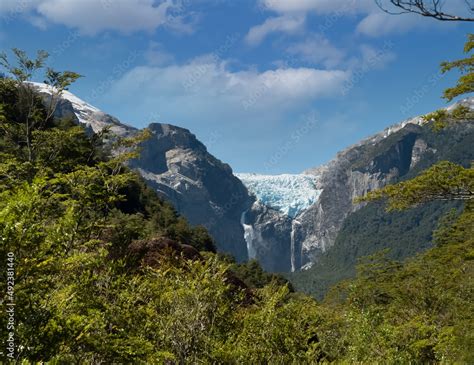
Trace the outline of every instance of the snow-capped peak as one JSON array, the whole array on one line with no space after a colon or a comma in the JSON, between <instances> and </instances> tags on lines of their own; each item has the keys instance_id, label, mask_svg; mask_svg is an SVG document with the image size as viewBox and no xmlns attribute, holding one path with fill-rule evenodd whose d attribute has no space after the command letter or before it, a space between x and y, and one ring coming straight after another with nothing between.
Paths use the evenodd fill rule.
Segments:
<instances>
[{"instance_id":1,"label":"snow-capped peak","mask_svg":"<svg viewBox=\"0 0 474 365\"><path fill-rule=\"evenodd\" d=\"M423 125L427 121L422 116L418 116L403 121L400 123L395 124L388 127L381 132L367 139L371 141L381 137L382 138L386 138L390 135L404 128L407 124ZM472 110L474 110L474 97L469 97L458 101L450 105L444 109L448 111L451 111L460 105L470 108Z\"/></svg>"},{"instance_id":2,"label":"snow-capped peak","mask_svg":"<svg viewBox=\"0 0 474 365\"><path fill-rule=\"evenodd\" d=\"M319 197L322 191L318 186L318 178L312 175L300 174L262 175L251 173L240 173L235 174L244 184L251 193L255 195L258 201L293 218L315 203Z\"/></svg>"},{"instance_id":3,"label":"snow-capped peak","mask_svg":"<svg viewBox=\"0 0 474 365\"><path fill-rule=\"evenodd\" d=\"M95 134L101 131L106 127L110 127L111 132L119 136L127 135L133 128L121 123L115 118L102 112L100 109L86 102L67 90L63 90L60 95L60 98L69 101L71 104L75 115L80 123L92 129ZM45 83L29 82L41 93L51 95L57 91L51 85L43 84Z\"/></svg>"},{"instance_id":4,"label":"snow-capped peak","mask_svg":"<svg viewBox=\"0 0 474 365\"><path fill-rule=\"evenodd\" d=\"M100 109L90 104L79 98L67 90L63 90L61 93L61 98L70 101L73 106L75 110L79 110L85 112L83 113L89 112L93 113L96 112L100 112ZM29 82L40 92L45 93L50 95L58 91L52 86L47 84L35 82Z\"/></svg>"}]
</instances>

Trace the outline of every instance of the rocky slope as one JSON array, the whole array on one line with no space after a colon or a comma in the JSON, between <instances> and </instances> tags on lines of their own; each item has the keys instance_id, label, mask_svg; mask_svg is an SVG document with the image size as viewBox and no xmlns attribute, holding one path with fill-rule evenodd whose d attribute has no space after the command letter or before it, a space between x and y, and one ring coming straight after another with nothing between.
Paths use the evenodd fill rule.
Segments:
<instances>
[{"instance_id":1,"label":"rocky slope","mask_svg":"<svg viewBox=\"0 0 474 365\"><path fill-rule=\"evenodd\" d=\"M83 125L90 133L97 133L108 127L112 133L118 136L125 136L130 135L137 131L137 129L120 122L117 118L105 113L77 97L69 91L66 90L62 92L55 111L55 116L59 118L70 118L79 124ZM47 105L51 97L52 91L51 87L42 83L31 83L44 97Z\"/></svg>"},{"instance_id":2,"label":"rocky slope","mask_svg":"<svg viewBox=\"0 0 474 365\"><path fill-rule=\"evenodd\" d=\"M204 225L210 232L216 241L220 250L232 254L239 260L246 260L248 256L243 227L240 222L242 212L248 209L252 204L252 200L243 184L234 176L231 167L209 154L206 148L189 130L166 124L153 123L148 126L154 136L143 144L140 158L131 162L131 166L141 173L150 186L157 190L161 195L172 202L177 210L187 218L192 225Z\"/></svg>"}]
</instances>

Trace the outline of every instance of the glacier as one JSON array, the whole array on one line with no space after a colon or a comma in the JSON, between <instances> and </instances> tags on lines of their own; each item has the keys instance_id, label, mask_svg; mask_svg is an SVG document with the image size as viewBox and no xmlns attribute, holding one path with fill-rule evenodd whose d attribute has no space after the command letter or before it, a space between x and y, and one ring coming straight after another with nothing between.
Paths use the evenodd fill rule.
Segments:
<instances>
[{"instance_id":1,"label":"glacier","mask_svg":"<svg viewBox=\"0 0 474 365\"><path fill-rule=\"evenodd\" d=\"M240 179L251 193L263 204L281 212L292 218L294 218L315 203L318 199L322 191L319 187L319 180L317 176L306 174L263 175L254 173L236 173L235 176Z\"/></svg>"}]
</instances>

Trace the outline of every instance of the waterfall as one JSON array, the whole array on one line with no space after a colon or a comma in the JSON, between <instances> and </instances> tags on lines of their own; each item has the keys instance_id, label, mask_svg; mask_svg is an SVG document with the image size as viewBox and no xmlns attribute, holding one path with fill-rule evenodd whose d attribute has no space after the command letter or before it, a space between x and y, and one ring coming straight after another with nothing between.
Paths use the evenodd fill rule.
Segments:
<instances>
[{"instance_id":1,"label":"waterfall","mask_svg":"<svg viewBox=\"0 0 474 365\"><path fill-rule=\"evenodd\" d=\"M244 238L247 244L248 257L250 261L250 259L252 259L256 258L256 252L254 247L255 233L253 226L245 223L246 221L246 214L248 210L242 213L240 222L244 230Z\"/></svg>"},{"instance_id":2,"label":"waterfall","mask_svg":"<svg viewBox=\"0 0 474 365\"><path fill-rule=\"evenodd\" d=\"M295 248L295 230L297 225L301 225L301 222L297 221L299 220L294 219L292 222L291 239L291 272L294 272L296 269L296 260L295 253L296 255Z\"/></svg>"}]
</instances>

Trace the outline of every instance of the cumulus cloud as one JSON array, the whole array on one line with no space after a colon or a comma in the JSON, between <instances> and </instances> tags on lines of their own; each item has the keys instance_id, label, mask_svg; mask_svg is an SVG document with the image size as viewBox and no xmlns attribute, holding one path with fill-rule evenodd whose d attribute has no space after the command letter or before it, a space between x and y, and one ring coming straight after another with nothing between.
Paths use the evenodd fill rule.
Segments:
<instances>
[{"instance_id":1,"label":"cumulus cloud","mask_svg":"<svg viewBox=\"0 0 474 365\"><path fill-rule=\"evenodd\" d=\"M308 37L302 41L291 45L287 48L287 52L292 55L298 56L302 60L307 63L315 65L322 65L328 68L336 67L341 64L345 57L345 52L342 50L336 47L326 38L321 35L316 34Z\"/></svg>"},{"instance_id":2,"label":"cumulus cloud","mask_svg":"<svg viewBox=\"0 0 474 365\"><path fill-rule=\"evenodd\" d=\"M33 24L44 26L48 22L59 24L78 29L82 34L93 35L108 30L114 30L126 33L131 33L137 31L152 31L161 26L165 26L177 31L190 32L190 24L185 22L185 9L177 2L170 0L85 0L78 1L64 0L33 0L27 1L3 0L0 4L0 12L4 18L23 16L27 19L34 20Z\"/></svg>"},{"instance_id":3,"label":"cumulus cloud","mask_svg":"<svg viewBox=\"0 0 474 365\"><path fill-rule=\"evenodd\" d=\"M336 13L344 13L365 12L375 8L373 0L260 0L260 4L261 8L280 13L302 13L312 11L322 14Z\"/></svg>"},{"instance_id":4,"label":"cumulus cloud","mask_svg":"<svg viewBox=\"0 0 474 365\"><path fill-rule=\"evenodd\" d=\"M259 45L269 34L277 32L284 33L296 33L304 29L305 24L305 20L307 13L312 12L319 14L335 14L339 16L343 16L349 14L365 12L374 7L373 0L260 0L259 3L260 8L265 11L276 12L280 16L273 16L269 18L262 24L252 27L249 31L246 38L247 42L252 45Z\"/></svg>"},{"instance_id":5,"label":"cumulus cloud","mask_svg":"<svg viewBox=\"0 0 474 365\"><path fill-rule=\"evenodd\" d=\"M391 15L382 12L372 13L363 18L357 26L357 32L372 37L377 37L384 36L388 34L399 33L405 33L415 28L424 26L427 24L420 21L419 15L413 14L406 14L402 16L397 16Z\"/></svg>"},{"instance_id":6,"label":"cumulus cloud","mask_svg":"<svg viewBox=\"0 0 474 365\"><path fill-rule=\"evenodd\" d=\"M261 43L268 35L275 32L294 33L299 31L303 29L305 21L304 16L281 16L277 17L273 17L266 20L263 24L255 26L251 28L246 36L246 42L251 45L257 45Z\"/></svg>"},{"instance_id":7,"label":"cumulus cloud","mask_svg":"<svg viewBox=\"0 0 474 365\"><path fill-rule=\"evenodd\" d=\"M271 119L271 114L276 119L280 115L291 110L295 112L321 98L339 96L343 86L349 77L349 73L341 70L324 70L308 68L283 68L261 72L255 70L231 71L226 62L210 57L201 57L184 65L154 66L140 66L131 70L113 84L107 96L110 100L126 100L137 108L143 110L157 110L164 115L170 115L177 121L201 119L212 121L235 121L256 123Z\"/></svg>"},{"instance_id":8,"label":"cumulus cloud","mask_svg":"<svg viewBox=\"0 0 474 365\"><path fill-rule=\"evenodd\" d=\"M155 95L166 95L194 99L220 98L227 101L239 102L237 107L242 107L245 101L250 101L256 99L255 103L270 104L276 105L282 101L291 103L321 97L335 95L348 76L344 70L324 70L309 68L293 68L269 70L262 72L247 70L233 72L229 70L226 62L210 57L200 57L184 65L172 65L164 67L141 66L133 69L116 82L113 88L115 92L134 92L140 90L147 90Z\"/></svg>"},{"instance_id":9,"label":"cumulus cloud","mask_svg":"<svg viewBox=\"0 0 474 365\"><path fill-rule=\"evenodd\" d=\"M363 35L373 37L381 37L390 34L404 33L417 28L432 26L435 22L415 14L405 14L398 16L387 14L380 9L373 0L261 0L259 2L261 9L276 13L281 17L287 17L291 15L305 16L310 13L326 17L326 22L332 24L330 20L335 16L340 17L357 15L361 19L356 27L356 32ZM464 14L466 7L464 0L451 0L449 4L445 4L444 8L454 13ZM322 23L325 23L324 18Z\"/></svg>"},{"instance_id":10,"label":"cumulus cloud","mask_svg":"<svg viewBox=\"0 0 474 365\"><path fill-rule=\"evenodd\" d=\"M356 67L363 68L370 67L374 69L380 69L384 68L387 64L395 60L396 56L393 51L394 43L390 41L386 41L381 48L375 48L372 46L365 44L360 45L360 49L361 57Z\"/></svg>"}]
</instances>

